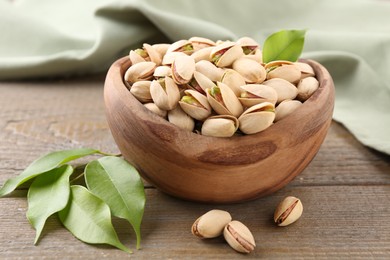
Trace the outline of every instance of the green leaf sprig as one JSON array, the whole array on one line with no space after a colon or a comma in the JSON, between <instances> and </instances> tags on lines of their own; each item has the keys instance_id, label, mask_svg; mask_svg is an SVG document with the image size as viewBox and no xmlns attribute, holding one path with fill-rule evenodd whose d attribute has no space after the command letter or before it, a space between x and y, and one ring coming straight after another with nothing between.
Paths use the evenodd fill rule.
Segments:
<instances>
[{"instance_id":1,"label":"green leaf sprig","mask_svg":"<svg viewBox=\"0 0 390 260\"><path fill-rule=\"evenodd\" d=\"M36 231L35 245L38 241L47 219L54 214L58 214L60 221L75 237L84 242L92 244L109 244L131 254L132 251L121 243L111 222L111 215L128 220L136 233L137 243L137 249L140 249L141 235L140 229L145 205L145 195L143 183L137 170L123 159L107 154L95 149L83 148L78 149L52 152L34 161L18 176L8 179L0 189L0 197L9 194L22 184L32 179L27 195L28 203L27 218ZM71 179L74 168L66 163L92 154L99 154L105 156L87 163L83 173L87 187L70 184L81 176Z\"/></svg>"}]
</instances>

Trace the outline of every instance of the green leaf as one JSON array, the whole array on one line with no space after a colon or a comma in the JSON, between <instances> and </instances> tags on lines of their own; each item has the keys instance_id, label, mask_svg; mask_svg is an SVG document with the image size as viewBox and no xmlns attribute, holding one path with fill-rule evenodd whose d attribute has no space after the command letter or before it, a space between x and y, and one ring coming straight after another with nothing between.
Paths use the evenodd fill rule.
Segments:
<instances>
[{"instance_id":1,"label":"green leaf","mask_svg":"<svg viewBox=\"0 0 390 260\"><path fill-rule=\"evenodd\" d=\"M87 190L84 186L74 185L70 187L71 191L68 204L63 210L58 213L60 220L63 224L75 237L84 242L92 244L108 244L118 248L126 252L131 253L131 250L124 246L119 240L113 226L112 227L110 210L107 204Z\"/></svg>"},{"instance_id":2,"label":"green leaf","mask_svg":"<svg viewBox=\"0 0 390 260\"><path fill-rule=\"evenodd\" d=\"M69 184L69 177L73 172L73 168L69 165L64 165L59 167L37 177L31 185L28 192L28 206L27 217L31 224L36 230L36 235L34 244L36 244L40 236L42 230L48 217L61 210L67 205L70 191Z\"/></svg>"},{"instance_id":3,"label":"green leaf","mask_svg":"<svg viewBox=\"0 0 390 260\"><path fill-rule=\"evenodd\" d=\"M276 60L286 60L294 62L299 58L303 49L306 30L282 30L271 35L267 38L264 44L263 49L263 62L266 63Z\"/></svg>"},{"instance_id":4,"label":"green leaf","mask_svg":"<svg viewBox=\"0 0 390 260\"><path fill-rule=\"evenodd\" d=\"M52 152L36 160L32 163L19 175L13 178L8 179L0 190L0 197L6 195L15 190L18 186L31 179L41 174L49 171L63 164L75 159L96 153L103 154L99 151L94 149L84 148L79 149Z\"/></svg>"},{"instance_id":5,"label":"green leaf","mask_svg":"<svg viewBox=\"0 0 390 260\"><path fill-rule=\"evenodd\" d=\"M114 216L128 220L133 227L137 238L137 250L140 246L141 236L140 228L144 211L145 201L145 195L143 183L136 169L124 160L116 157L109 156L90 162L85 169L85 177L87 186L89 190L108 204Z\"/></svg>"}]
</instances>

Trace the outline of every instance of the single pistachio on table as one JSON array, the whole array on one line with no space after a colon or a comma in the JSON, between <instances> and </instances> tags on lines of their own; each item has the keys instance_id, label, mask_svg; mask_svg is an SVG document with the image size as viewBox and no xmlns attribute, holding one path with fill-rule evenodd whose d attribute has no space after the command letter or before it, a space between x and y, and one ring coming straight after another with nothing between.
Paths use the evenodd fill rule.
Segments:
<instances>
[{"instance_id":1,"label":"single pistachio on table","mask_svg":"<svg viewBox=\"0 0 390 260\"><path fill-rule=\"evenodd\" d=\"M168 112L168 121L171 123L184 130L191 131L189 132L193 131L195 124L194 119L192 118L183 111L180 106L176 106L175 108L169 111Z\"/></svg>"},{"instance_id":2,"label":"single pistachio on table","mask_svg":"<svg viewBox=\"0 0 390 260\"><path fill-rule=\"evenodd\" d=\"M283 100L290 99L295 99L298 93L296 86L286 80L279 78L272 78L274 79L267 80L262 83L264 85L272 87L276 92L278 97L277 102L278 103L282 102Z\"/></svg>"},{"instance_id":3,"label":"single pistachio on table","mask_svg":"<svg viewBox=\"0 0 390 260\"><path fill-rule=\"evenodd\" d=\"M237 118L231 115L218 115L216 116L212 116L206 119L203 124L201 130L201 134L206 136L221 137L230 137L234 135L237 130L239 126L239 122Z\"/></svg>"},{"instance_id":4,"label":"single pistachio on table","mask_svg":"<svg viewBox=\"0 0 390 260\"><path fill-rule=\"evenodd\" d=\"M196 52L204 48L211 47L215 46L215 42L209 39L201 37L191 37L189 40L191 43L195 52Z\"/></svg>"},{"instance_id":5,"label":"single pistachio on table","mask_svg":"<svg viewBox=\"0 0 390 260\"><path fill-rule=\"evenodd\" d=\"M252 234L248 228L242 223L238 221L234 220L225 226L223 233L225 239L232 248L237 251L243 253L249 253L253 251L255 251L254 250L256 246L254 238Z\"/></svg>"},{"instance_id":6,"label":"single pistachio on table","mask_svg":"<svg viewBox=\"0 0 390 260\"><path fill-rule=\"evenodd\" d=\"M313 69L309 64L302 62L294 62L294 64L301 72L301 79L308 77L314 77L315 75L315 73Z\"/></svg>"},{"instance_id":7,"label":"single pistachio on table","mask_svg":"<svg viewBox=\"0 0 390 260\"><path fill-rule=\"evenodd\" d=\"M210 58L211 60L216 66L221 67L227 67L232 65L234 61L238 59L243 55L243 51L240 45L237 44L233 42L224 42L214 47L210 54Z\"/></svg>"},{"instance_id":8,"label":"single pistachio on table","mask_svg":"<svg viewBox=\"0 0 390 260\"><path fill-rule=\"evenodd\" d=\"M264 102L253 106L249 108L238 118L239 122L239 128L243 133L248 134L254 134L262 131L271 126L274 120L275 116L275 109L274 104L268 102Z\"/></svg>"},{"instance_id":9,"label":"single pistachio on table","mask_svg":"<svg viewBox=\"0 0 390 260\"><path fill-rule=\"evenodd\" d=\"M280 202L275 211L274 215L274 219L275 223L279 226L286 226L298 220L302 214L303 210L303 206L301 202L298 198L292 196L288 196L284 200Z\"/></svg>"},{"instance_id":10,"label":"single pistachio on table","mask_svg":"<svg viewBox=\"0 0 390 260\"><path fill-rule=\"evenodd\" d=\"M232 115L236 117L240 116L243 112L243 108L240 102L233 91L226 85L220 82L217 82L217 85L210 89L207 89L206 92L207 98L211 106L215 111L217 113L221 115Z\"/></svg>"},{"instance_id":11,"label":"single pistachio on table","mask_svg":"<svg viewBox=\"0 0 390 260\"><path fill-rule=\"evenodd\" d=\"M158 51L150 45L145 43L144 43L142 49L138 49L130 51L129 55L130 61L131 59L132 64L134 64L145 61L151 61L155 63L156 65L160 65L162 60L162 57Z\"/></svg>"},{"instance_id":12,"label":"single pistachio on table","mask_svg":"<svg viewBox=\"0 0 390 260\"><path fill-rule=\"evenodd\" d=\"M175 83L172 78L168 77L167 77L157 80L153 80L150 86L150 90L152 98L154 102L160 109L167 110L171 110L176 107L178 102L180 99L180 92L178 87Z\"/></svg>"},{"instance_id":13,"label":"single pistachio on table","mask_svg":"<svg viewBox=\"0 0 390 260\"><path fill-rule=\"evenodd\" d=\"M195 221L192 226L191 229L192 234L200 238L213 238L222 235L225 226L230 222L231 222L232 218L229 212L221 210L214 209L204 214Z\"/></svg>"},{"instance_id":14,"label":"single pistachio on table","mask_svg":"<svg viewBox=\"0 0 390 260\"><path fill-rule=\"evenodd\" d=\"M208 47L198 50L191 54L191 57L193 57L196 63L197 62L203 60L210 61L210 54L213 49L213 47Z\"/></svg>"},{"instance_id":15,"label":"single pistachio on table","mask_svg":"<svg viewBox=\"0 0 390 260\"><path fill-rule=\"evenodd\" d=\"M185 54L190 55L194 52L194 49L192 43L188 40L180 40L171 44L167 51L167 53L174 52L181 52Z\"/></svg>"},{"instance_id":16,"label":"single pistachio on table","mask_svg":"<svg viewBox=\"0 0 390 260\"><path fill-rule=\"evenodd\" d=\"M144 105L147 109L156 114L159 116L163 117L161 118L166 118L167 114L167 111L165 110L160 109L155 103L145 103Z\"/></svg>"},{"instance_id":17,"label":"single pistachio on table","mask_svg":"<svg viewBox=\"0 0 390 260\"><path fill-rule=\"evenodd\" d=\"M283 65L276 68L272 70L267 73L267 79L271 79L276 78L284 79L290 82L291 83L296 83L300 80L301 76L301 72L295 65L291 64L292 65Z\"/></svg>"},{"instance_id":18,"label":"single pistachio on table","mask_svg":"<svg viewBox=\"0 0 390 260\"><path fill-rule=\"evenodd\" d=\"M167 66L158 66L157 68L156 66L154 73L153 72L153 77L156 79L162 78L168 76L172 76L172 74L171 67Z\"/></svg>"},{"instance_id":19,"label":"single pistachio on table","mask_svg":"<svg viewBox=\"0 0 390 260\"><path fill-rule=\"evenodd\" d=\"M232 68L240 74L241 74L247 83L262 83L266 78L267 74L265 69L262 65L255 61L244 57L244 58L237 59L232 65Z\"/></svg>"},{"instance_id":20,"label":"single pistachio on table","mask_svg":"<svg viewBox=\"0 0 390 260\"><path fill-rule=\"evenodd\" d=\"M152 101L152 98L150 93L150 89L151 81L137 81L132 85L130 89L130 93L132 93L134 97L142 103L147 103Z\"/></svg>"},{"instance_id":21,"label":"single pistachio on table","mask_svg":"<svg viewBox=\"0 0 390 260\"><path fill-rule=\"evenodd\" d=\"M199 120L203 120L207 118L211 113L211 108L207 100L206 96L203 95L197 91L193 90L186 90L184 91L185 95L180 99L179 104L183 111L193 118Z\"/></svg>"},{"instance_id":22,"label":"single pistachio on table","mask_svg":"<svg viewBox=\"0 0 390 260\"><path fill-rule=\"evenodd\" d=\"M241 74L236 71L232 69L225 69L225 70L220 81L228 86L232 89L236 96L240 96L242 89L241 91L240 86L242 86L246 84L245 80L241 75Z\"/></svg>"},{"instance_id":23,"label":"single pistachio on table","mask_svg":"<svg viewBox=\"0 0 390 260\"><path fill-rule=\"evenodd\" d=\"M224 72L223 69L217 67L212 63L209 61L205 60L201 60L195 64L195 70L201 73L207 77L212 81L220 81L221 78Z\"/></svg>"},{"instance_id":24,"label":"single pistachio on table","mask_svg":"<svg viewBox=\"0 0 390 260\"><path fill-rule=\"evenodd\" d=\"M264 102L269 102L273 104L276 104L277 98L277 93L272 87L261 84L248 84L240 87L242 91L240 95L239 99L241 103L244 107L251 107L257 104Z\"/></svg>"},{"instance_id":25,"label":"single pistachio on table","mask_svg":"<svg viewBox=\"0 0 390 260\"><path fill-rule=\"evenodd\" d=\"M284 118L292 113L303 104L298 100L284 100L276 107L275 112L276 113L274 122L275 121L276 122Z\"/></svg>"},{"instance_id":26,"label":"single pistachio on table","mask_svg":"<svg viewBox=\"0 0 390 260\"><path fill-rule=\"evenodd\" d=\"M298 93L297 98L299 100L303 102L307 100L318 88L319 87L319 83L317 79L313 77L307 77L302 79L301 79L297 86Z\"/></svg>"},{"instance_id":27,"label":"single pistachio on table","mask_svg":"<svg viewBox=\"0 0 390 260\"><path fill-rule=\"evenodd\" d=\"M128 68L124 76L124 80L131 85L136 82L139 81L148 80L152 78L153 76L154 71L156 67L156 63L152 62L140 62L135 64Z\"/></svg>"},{"instance_id":28,"label":"single pistachio on table","mask_svg":"<svg viewBox=\"0 0 390 260\"><path fill-rule=\"evenodd\" d=\"M181 85L186 84L191 81L192 78L195 71L195 63L194 59L190 56L184 55L186 56L180 56L176 57L172 64L172 77L176 84L177 84Z\"/></svg>"}]
</instances>

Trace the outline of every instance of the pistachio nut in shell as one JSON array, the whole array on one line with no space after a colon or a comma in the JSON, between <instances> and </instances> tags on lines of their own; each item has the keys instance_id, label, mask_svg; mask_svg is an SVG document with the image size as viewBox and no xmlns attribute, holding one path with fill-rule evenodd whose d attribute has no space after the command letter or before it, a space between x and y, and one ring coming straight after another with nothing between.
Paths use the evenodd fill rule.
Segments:
<instances>
[{"instance_id":1,"label":"pistachio nut in shell","mask_svg":"<svg viewBox=\"0 0 390 260\"><path fill-rule=\"evenodd\" d=\"M269 102L273 104L276 104L277 98L277 93L272 87L261 84L248 84L240 87L242 91L241 92L239 99L240 101L244 107L250 107L263 102Z\"/></svg>"},{"instance_id":2,"label":"pistachio nut in shell","mask_svg":"<svg viewBox=\"0 0 390 260\"><path fill-rule=\"evenodd\" d=\"M132 65L133 65L140 62L150 61L148 55L146 51L142 49L138 49L134 50L130 50L129 54L129 58L130 60Z\"/></svg>"},{"instance_id":3,"label":"pistachio nut in shell","mask_svg":"<svg viewBox=\"0 0 390 260\"><path fill-rule=\"evenodd\" d=\"M184 55L186 56L180 56L176 57L172 64L172 77L176 84L182 85L188 83L192 79L195 69L195 63L194 59L190 56Z\"/></svg>"},{"instance_id":4,"label":"pistachio nut in shell","mask_svg":"<svg viewBox=\"0 0 390 260\"><path fill-rule=\"evenodd\" d=\"M293 65L283 65L276 68L272 70L267 73L267 79L279 78L284 79L290 82L291 83L295 83L299 81L301 77L301 72L296 66L292 64Z\"/></svg>"},{"instance_id":5,"label":"pistachio nut in shell","mask_svg":"<svg viewBox=\"0 0 390 260\"><path fill-rule=\"evenodd\" d=\"M244 58L237 59L233 64L232 67L235 70L239 73L240 73L247 83L262 83L266 78L267 73L265 69L262 65L255 61L244 57Z\"/></svg>"},{"instance_id":6,"label":"pistachio nut in shell","mask_svg":"<svg viewBox=\"0 0 390 260\"><path fill-rule=\"evenodd\" d=\"M169 111L168 112L168 121L171 123L184 130L191 131L193 131L195 124L194 120L183 111L180 106L176 106L175 108Z\"/></svg>"},{"instance_id":7,"label":"pistachio nut in shell","mask_svg":"<svg viewBox=\"0 0 390 260\"><path fill-rule=\"evenodd\" d=\"M197 91L193 90L186 90L184 91L185 95L180 99L179 104L183 111L193 118L199 120L203 120L207 118L211 113L211 108L207 100L206 96L203 95Z\"/></svg>"},{"instance_id":8,"label":"pistachio nut in shell","mask_svg":"<svg viewBox=\"0 0 390 260\"><path fill-rule=\"evenodd\" d=\"M127 82L131 85L135 82L143 80L147 80L151 79L153 74L156 67L156 64L153 62L140 62L135 64L128 68L124 76L124 80Z\"/></svg>"},{"instance_id":9,"label":"pistachio nut in shell","mask_svg":"<svg viewBox=\"0 0 390 260\"><path fill-rule=\"evenodd\" d=\"M171 67L167 66L158 66L157 68L156 66L154 73L153 72L153 77L157 78L155 79L162 78L167 76L171 76L172 72L171 74L172 70L171 72Z\"/></svg>"},{"instance_id":10,"label":"pistachio nut in shell","mask_svg":"<svg viewBox=\"0 0 390 260\"><path fill-rule=\"evenodd\" d=\"M154 113L163 118L166 118L167 114L167 111L165 110L160 109L155 103L145 103L144 106L149 110Z\"/></svg>"},{"instance_id":11,"label":"pistachio nut in shell","mask_svg":"<svg viewBox=\"0 0 390 260\"><path fill-rule=\"evenodd\" d=\"M215 210L211 210L204 214L195 221L192 226L191 229L192 234L198 237L203 238L213 238L222 235L224 227L232 220L230 213L226 211L214 209Z\"/></svg>"},{"instance_id":12,"label":"pistachio nut in shell","mask_svg":"<svg viewBox=\"0 0 390 260\"><path fill-rule=\"evenodd\" d=\"M276 61L271 61L265 64L264 66L267 71L269 71L283 65L292 65L293 63L293 62L285 60L274 60Z\"/></svg>"},{"instance_id":13,"label":"pistachio nut in shell","mask_svg":"<svg viewBox=\"0 0 390 260\"><path fill-rule=\"evenodd\" d=\"M213 63L218 67L227 67L232 65L234 61L238 59L243 55L243 51L240 45L237 44L233 42L224 42L214 47L210 54L210 58Z\"/></svg>"},{"instance_id":14,"label":"pistachio nut in shell","mask_svg":"<svg viewBox=\"0 0 390 260\"><path fill-rule=\"evenodd\" d=\"M146 43L144 43L143 46L143 48L147 53L149 57L150 61L154 62L158 66L160 65L162 61L162 57L159 52L150 45Z\"/></svg>"},{"instance_id":15,"label":"pistachio nut in shell","mask_svg":"<svg viewBox=\"0 0 390 260\"><path fill-rule=\"evenodd\" d=\"M137 81L131 86L130 91L136 99L140 101L142 103L147 103L152 101L152 98L150 93L150 89L151 81Z\"/></svg>"},{"instance_id":16,"label":"pistachio nut in shell","mask_svg":"<svg viewBox=\"0 0 390 260\"><path fill-rule=\"evenodd\" d=\"M195 52L201 49L209 47L215 46L215 42L209 39L201 37L191 37L189 40L192 44L194 51Z\"/></svg>"},{"instance_id":17,"label":"pistachio nut in shell","mask_svg":"<svg viewBox=\"0 0 390 260\"><path fill-rule=\"evenodd\" d=\"M319 83L317 79L313 77L308 77L301 79L297 86L298 92L297 99L303 102L307 100L318 88L319 87Z\"/></svg>"},{"instance_id":18,"label":"pistachio nut in shell","mask_svg":"<svg viewBox=\"0 0 390 260\"><path fill-rule=\"evenodd\" d=\"M315 75L314 69L308 64L303 62L294 62L294 64L301 72L301 79L308 77L314 77Z\"/></svg>"},{"instance_id":19,"label":"pistachio nut in shell","mask_svg":"<svg viewBox=\"0 0 390 260\"><path fill-rule=\"evenodd\" d=\"M243 108L240 102L234 92L227 85L217 81L217 86L206 90L207 100L208 98L209 103L216 113L223 115L227 114L228 115L232 115L236 117L240 116L243 112Z\"/></svg>"},{"instance_id":20,"label":"pistachio nut in shell","mask_svg":"<svg viewBox=\"0 0 390 260\"><path fill-rule=\"evenodd\" d=\"M172 52L181 52L188 55L192 54L194 50L191 42L187 40L180 40L171 44L167 51L167 53Z\"/></svg>"},{"instance_id":21,"label":"pistachio nut in shell","mask_svg":"<svg viewBox=\"0 0 390 260\"><path fill-rule=\"evenodd\" d=\"M279 78L275 78L263 82L262 84L272 87L277 93L278 99L277 98L277 103L279 103L287 99L295 99L298 93L296 86L286 80Z\"/></svg>"},{"instance_id":22,"label":"pistachio nut in shell","mask_svg":"<svg viewBox=\"0 0 390 260\"><path fill-rule=\"evenodd\" d=\"M152 98L154 102L160 109L165 110L171 110L176 107L178 102L180 99L180 92L178 87L170 77L166 77L158 80L153 80L150 86L150 90Z\"/></svg>"},{"instance_id":23,"label":"pistachio nut in shell","mask_svg":"<svg viewBox=\"0 0 390 260\"><path fill-rule=\"evenodd\" d=\"M275 116L275 108L273 104L268 102L264 102L253 106L249 108L238 118L239 122L239 128L243 133L248 134L254 134L262 131L271 126L274 120Z\"/></svg>"},{"instance_id":24,"label":"pistachio nut in shell","mask_svg":"<svg viewBox=\"0 0 390 260\"><path fill-rule=\"evenodd\" d=\"M212 63L209 61L205 60L201 60L195 64L195 70L201 73L207 77L212 81L220 81L222 76L224 72L223 69L217 67Z\"/></svg>"},{"instance_id":25,"label":"pistachio nut in shell","mask_svg":"<svg viewBox=\"0 0 390 260\"><path fill-rule=\"evenodd\" d=\"M237 97L240 96L242 89L241 91L240 86L242 86L246 84L245 80L241 75L241 74L236 71L232 69L225 69L225 70L220 81L230 87L233 91Z\"/></svg>"},{"instance_id":26,"label":"pistachio nut in shell","mask_svg":"<svg viewBox=\"0 0 390 260\"><path fill-rule=\"evenodd\" d=\"M250 55L255 53L259 48L259 44L253 39L249 37L240 37L242 38L238 39L236 43L241 46L245 55Z\"/></svg>"},{"instance_id":27,"label":"pistachio nut in shell","mask_svg":"<svg viewBox=\"0 0 390 260\"><path fill-rule=\"evenodd\" d=\"M176 57L181 56L188 56L182 52L171 52L167 53L167 54L163 56L162 65L170 66L176 58Z\"/></svg>"},{"instance_id":28,"label":"pistachio nut in shell","mask_svg":"<svg viewBox=\"0 0 390 260\"><path fill-rule=\"evenodd\" d=\"M158 44L153 44L152 47L159 53L161 57L165 57L164 56L169 48L170 46L170 44L164 43L160 43Z\"/></svg>"},{"instance_id":29,"label":"pistachio nut in shell","mask_svg":"<svg viewBox=\"0 0 390 260\"><path fill-rule=\"evenodd\" d=\"M239 124L239 122L237 118L231 115L218 115L216 116L212 116L206 119L203 124L201 130L201 134L206 136L221 137L230 137L234 135L238 128Z\"/></svg>"},{"instance_id":30,"label":"pistachio nut in shell","mask_svg":"<svg viewBox=\"0 0 390 260\"><path fill-rule=\"evenodd\" d=\"M206 89L211 88L215 86L214 82L213 82L207 77L201 73L195 70L193 79L188 83L189 87L194 89L203 94L206 95Z\"/></svg>"},{"instance_id":31,"label":"pistachio nut in shell","mask_svg":"<svg viewBox=\"0 0 390 260\"><path fill-rule=\"evenodd\" d=\"M275 121L276 122L289 115L294 112L297 108L301 106L303 104L298 100L284 100L276 107L275 112L276 113L274 122Z\"/></svg>"},{"instance_id":32,"label":"pistachio nut in shell","mask_svg":"<svg viewBox=\"0 0 390 260\"><path fill-rule=\"evenodd\" d=\"M274 219L275 223L279 226L286 226L294 222L299 219L302 214L303 210L303 206L301 202L298 198L292 196L288 196L284 200L280 202L275 211L274 215Z\"/></svg>"},{"instance_id":33,"label":"pistachio nut in shell","mask_svg":"<svg viewBox=\"0 0 390 260\"><path fill-rule=\"evenodd\" d=\"M207 47L202 49L201 49L191 54L192 57L194 58L195 62L202 61L200 60L205 60L210 61L210 54L213 48L214 47Z\"/></svg>"},{"instance_id":34,"label":"pistachio nut in shell","mask_svg":"<svg viewBox=\"0 0 390 260\"><path fill-rule=\"evenodd\" d=\"M256 246L254 238L252 234L248 228L242 223L238 221L234 220L225 226L224 231L223 230L224 237L228 244L235 250L242 253L248 253L252 252L255 248Z\"/></svg>"},{"instance_id":35,"label":"pistachio nut in shell","mask_svg":"<svg viewBox=\"0 0 390 260\"><path fill-rule=\"evenodd\" d=\"M252 54L245 55L244 57L248 59L251 59L259 63L260 64L264 63L263 62L262 53L262 51L258 49L256 49L256 51Z\"/></svg>"}]
</instances>

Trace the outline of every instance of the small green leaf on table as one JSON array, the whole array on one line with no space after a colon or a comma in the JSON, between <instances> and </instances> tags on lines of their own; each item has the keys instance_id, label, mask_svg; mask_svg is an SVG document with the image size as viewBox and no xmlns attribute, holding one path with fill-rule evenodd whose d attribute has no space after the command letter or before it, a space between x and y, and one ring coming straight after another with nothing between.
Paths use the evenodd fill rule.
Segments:
<instances>
[{"instance_id":1,"label":"small green leaf on table","mask_svg":"<svg viewBox=\"0 0 390 260\"><path fill-rule=\"evenodd\" d=\"M126 247L120 242L118 237L111 222L111 214L108 205L101 200L101 199L94 195L83 186L75 185L70 187L71 191L68 204L63 210L58 213L60 220L63 224L75 237L84 242L92 244L108 244L118 248L126 252L131 253L131 250Z\"/></svg>"},{"instance_id":2,"label":"small green leaf on table","mask_svg":"<svg viewBox=\"0 0 390 260\"><path fill-rule=\"evenodd\" d=\"M85 177L87 186L89 190L104 201L110 207L111 211L114 216L128 220L133 227L137 238L137 250L140 246L141 236L140 228L145 206L145 196L144 187L140 176L137 170L123 159L111 156L107 156L91 162L87 166L85 170Z\"/></svg>"},{"instance_id":3,"label":"small green leaf on table","mask_svg":"<svg viewBox=\"0 0 390 260\"><path fill-rule=\"evenodd\" d=\"M32 183L29 189L27 197L28 197L28 206L27 217L31 224L36 230L36 235L34 243L36 245L46 221L51 215L63 209L67 205L70 191L69 184L69 178L73 171L73 168L69 165L64 165L60 167L47 172L37 177Z\"/></svg>"}]
</instances>

